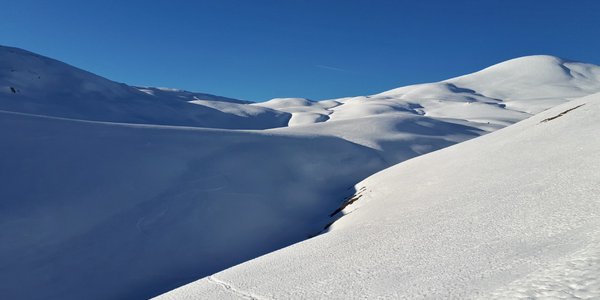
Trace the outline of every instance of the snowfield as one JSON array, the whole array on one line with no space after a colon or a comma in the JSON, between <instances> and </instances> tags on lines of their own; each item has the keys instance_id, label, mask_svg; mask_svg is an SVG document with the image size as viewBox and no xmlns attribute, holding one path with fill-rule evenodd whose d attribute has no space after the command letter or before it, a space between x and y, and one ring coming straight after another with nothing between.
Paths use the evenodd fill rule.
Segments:
<instances>
[{"instance_id":1,"label":"snowfield","mask_svg":"<svg viewBox=\"0 0 600 300\"><path fill-rule=\"evenodd\" d=\"M171 125L235 129L262 129L286 125L290 117L289 114L267 110L262 112L265 116L255 119L245 118L225 113L215 109L182 101L186 96L191 100L201 100L206 99L220 101L241 102L231 99L203 94L195 94L176 90L137 88L114 82L55 60L20 49L0 46L0 106L0 110L86 120L127 123Z\"/></svg>"},{"instance_id":2,"label":"snowfield","mask_svg":"<svg viewBox=\"0 0 600 300\"><path fill-rule=\"evenodd\" d=\"M12 299L95 299L150 298L205 277L162 297L237 298L287 298L408 297L496 297L557 291L557 284L569 285L570 293L596 295L597 249L593 245L597 215L597 137L592 119L597 110L600 87L600 67L549 56L527 56L498 64L478 72L440 82L401 87L381 94L317 101L300 98L280 98L258 103L174 89L130 86L112 81L46 57L15 48L0 46L0 258L0 296ZM421 155L456 144L460 144L425 156Z\"/></svg>"},{"instance_id":3,"label":"snowfield","mask_svg":"<svg viewBox=\"0 0 600 300\"><path fill-rule=\"evenodd\" d=\"M600 93L557 107L500 131L407 161L373 175L356 185L357 195L363 196L344 209L345 216L334 223L330 232L258 258L195 282L159 297L163 299L215 299L238 298L262 299L441 298L600 298L600 197L600 154L600 138L597 117L600 113ZM578 105L582 106L550 121L543 121Z\"/></svg>"},{"instance_id":4,"label":"snowfield","mask_svg":"<svg viewBox=\"0 0 600 300\"><path fill-rule=\"evenodd\" d=\"M284 135L191 128L87 122L0 112L0 135L5 143L0 150L2 188L0 218L0 254L12 258L1 262L0 294L10 298L139 298L148 297L267 252L307 238L321 231L328 221L325 212L335 209L339 196L363 176L383 168L385 164L371 149L333 137Z\"/></svg>"}]
</instances>

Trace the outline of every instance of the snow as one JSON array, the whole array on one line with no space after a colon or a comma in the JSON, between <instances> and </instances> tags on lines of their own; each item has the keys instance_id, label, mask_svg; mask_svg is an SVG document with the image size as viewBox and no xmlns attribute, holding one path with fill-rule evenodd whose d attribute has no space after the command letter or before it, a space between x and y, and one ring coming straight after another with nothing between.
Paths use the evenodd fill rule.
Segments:
<instances>
[{"instance_id":1,"label":"snow","mask_svg":"<svg viewBox=\"0 0 600 300\"><path fill-rule=\"evenodd\" d=\"M15 48L0 46L0 98L0 110L86 120L129 123L171 125L237 129L260 129L285 126L289 118L289 114L278 112L265 112L261 118L254 119L226 113L212 108L179 100L182 95L189 96L193 99L204 94L196 94L180 91L152 90L153 95L141 91L137 88L114 82L55 60ZM218 101L224 101L229 98L218 98Z\"/></svg>"},{"instance_id":2,"label":"snow","mask_svg":"<svg viewBox=\"0 0 600 300\"><path fill-rule=\"evenodd\" d=\"M536 55L517 58L491 66L481 71L436 83L404 87L385 92L379 95L393 96L402 98L437 99L448 96L447 90L453 91L464 97L469 97L478 102L489 102L500 101L508 106L507 108L534 114L562 103L568 100L598 92L597 82L600 78L600 70L596 65L569 61L548 55ZM456 98L453 94L451 98Z\"/></svg>"},{"instance_id":3,"label":"snow","mask_svg":"<svg viewBox=\"0 0 600 300\"><path fill-rule=\"evenodd\" d=\"M300 98L282 98L251 104L231 98L167 88L133 87L112 81L46 57L15 48L0 47L0 214L0 257L7 258L0 262L0 295L9 298L65 298L70 299L147 298L321 233L339 214L330 217L357 182L391 165L503 128L559 103L600 91L600 67L543 56L525 57L472 74L441 82L406 87L375 95L316 101ZM428 169L416 170L406 179L395 179L368 192L361 190L361 198L344 209L346 214L389 189L404 185L403 195L419 204L426 198L427 182L420 173L444 180ZM192 293L205 293L213 298L261 297L268 290L256 288L244 278L234 282L218 274L205 279ZM354 224L351 216L369 210L366 206L334 223L331 232L307 241L324 248L359 242L359 236L339 234L345 223ZM539 126L549 126L589 109L587 104ZM384 222L407 208L401 205L380 216ZM409 229L417 233L428 215L424 211ZM374 238L364 241L376 245L378 226L372 232L356 230ZM407 186L412 177L421 178L419 185ZM462 176L462 180L478 182L479 178ZM498 296L515 290L496 290ZM384 251L367 254L384 257ZM351 231L364 226L348 225ZM544 184L538 182L537 189L543 191ZM299 263L290 258L285 265ZM431 238L431 244L445 242ZM433 217L444 210L429 212ZM539 67L544 73L532 72Z\"/></svg>"},{"instance_id":4,"label":"snow","mask_svg":"<svg viewBox=\"0 0 600 300\"><path fill-rule=\"evenodd\" d=\"M600 284L598 275L600 273L600 241L597 240L598 232L596 232L595 241L583 249L558 260L549 266L533 272L521 279L515 281L485 296L487 299L528 298L578 299L593 299L599 297L600 293Z\"/></svg>"},{"instance_id":5,"label":"snow","mask_svg":"<svg viewBox=\"0 0 600 300\"><path fill-rule=\"evenodd\" d=\"M600 164L597 116L600 112L600 94L595 94L549 110L517 124L487 135L404 162L373 175L357 184L355 189L361 197L344 209L344 216L332 225L330 232L252 260L177 289L160 297L164 299L211 299L223 292L238 298L270 299L275 298L343 299L354 298L487 298L522 297L591 298L600 297L597 275L600 234L600 189L597 168ZM566 111L564 115L546 122L542 121Z\"/></svg>"},{"instance_id":6,"label":"snow","mask_svg":"<svg viewBox=\"0 0 600 300\"><path fill-rule=\"evenodd\" d=\"M172 99L170 100L189 102L197 100L212 101L231 103L242 104L249 104L253 102L224 97L210 94L194 92L178 89L169 88L161 87L135 87L139 90L147 94L158 97L163 98Z\"/></svg>"},{"instance_id":7,"label":"snow","mask_svg":"<svg viewBox=\"0 0 600 300\"><path fill-rule=\"evenodd\" d=\"M329 115L334 112L330 109L341 104L335 100L315 102L304 98L277 98L261 103L255 103L253 106L264 107L286 112L292 115L287 125L292 126L304 125L324 122L329 120Z\"/></svg>"},{"instance_id":8,"label":"snow","mask_svg":"<svg viewBox=\"0 0 600 300\"><path fill-rule=\"evenodd\" d=\"M334 209L336 197L361 178L386 166L373 150L335 137L305 135L300 137L268 133L191 128L87 122L0 112L0 133L4 145L0 150L0 171L2 208L0 212L0 256L19 259L2 260L1 266L0 294L10 298L138 298L149 297L237 263L304 239L319 232L328 221L320 213Z\"/></svg>"}]
</instances>

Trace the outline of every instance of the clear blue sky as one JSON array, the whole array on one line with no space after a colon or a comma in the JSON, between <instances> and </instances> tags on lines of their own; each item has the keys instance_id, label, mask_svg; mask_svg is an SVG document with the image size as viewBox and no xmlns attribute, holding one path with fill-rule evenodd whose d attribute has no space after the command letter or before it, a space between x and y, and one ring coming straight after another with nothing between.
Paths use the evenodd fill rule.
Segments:
<instances>
[{"instance_id":1,"label":"clear blue sky","mask_svg":"<svg viewBox=\"0 0 600 300\"><path fill-rule=\"evenodd\" d=\"M549 54L600 65L600 0L546 0L412 1L302 0L126 1L101 0L73 1L17 0L3 2L0 18L0 44L19 47L58 59L114 80L136 85L172 87L258 101L276 97L303 97L319 99L375 93L403 85L440 80L474 71L507 59L530 54Z\"/></svg>"}]
</instances>

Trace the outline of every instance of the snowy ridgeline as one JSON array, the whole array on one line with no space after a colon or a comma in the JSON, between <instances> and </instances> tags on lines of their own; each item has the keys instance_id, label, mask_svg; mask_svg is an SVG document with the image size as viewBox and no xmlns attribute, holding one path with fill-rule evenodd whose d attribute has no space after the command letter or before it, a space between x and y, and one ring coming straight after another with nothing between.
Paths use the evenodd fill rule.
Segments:
<instances>
[{"instance_id":1,"label":"snowy ridgeline","mask_svg":"<svg viewBox=\"0 0 600 300\"><path fill-rule=\"evenodd\" d=\"M0 46L0 165L0 256L7 258L0 262L0 295L17 299L50 298L91 299L151 297L239 263L318 234L339 217L344 198L358 191L361 197L344 211L360 206L376 192L386 192L404 179L366 191L352 188L357 182L393 164L502 128L551 107L600 90L600 66L565 61L551 56L536 56L514 59L472 74L437 83L409 86L375 95L316 102L298 98L273 100L254 104L219 96L160 88L136 88L111 81L54 60L19 49ZM333 231L308 241L314 243L336 236L359 252L363 239ZM260 289L261 284L275 284L272 279L256 276L265 282L255 285L236 271L226 271L248 289ZM359 228L381 230L370 225L353 224L350 215L333 224L333 228ZM229 286L216 276L210 289ZM379 236L374 234L363 242L377 245ZM407 209L398 202L399 208L390 210L390 217ZM358 284L355 293L378 287ZM477 178L458 178L469 187ZM406 189L427 188L426 181ZM362 220L386 220L366 214ZM381 251L366 254L375 261ZM319 279L306 282L318 285Z\"/></svg>"}]
</instances>

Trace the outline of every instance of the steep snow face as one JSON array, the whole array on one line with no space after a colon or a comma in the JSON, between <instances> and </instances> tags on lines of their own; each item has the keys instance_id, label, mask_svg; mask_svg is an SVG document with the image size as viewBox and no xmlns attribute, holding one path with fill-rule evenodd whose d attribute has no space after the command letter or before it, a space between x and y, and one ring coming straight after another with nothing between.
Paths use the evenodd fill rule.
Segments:
<instances>
[{"instance_id":1,"label":"steep snow face","mask_svg":"<svg viewBox=\"0 0 600 300\"><path fill-rule=\"evenodd\" d=\"M78 121L0 112L0 134L3 144L0 148L0 200L0 257L7 258L0 261L0 295L13 299L97 299L148 298L222 269L319 233L329 221L327 212L336 208L339 199L355 182L387 165L372 149L351 143L336 137L202 129L196 128L114 124Z\"/></svg>"},{"instance_id":2,"label":"steep snow face","mask_svg":"<svg viewBox=\"0 0 600 300\"><path fill-rule=\"evenodd\" d=\"M196 105L179 100L181 96L201 98L198 94L193 95L185 92L163 91L156 89L147 89L143 92L133 87L114 82L55 60L15 48L0 46L0 110L87 120L129 123L141 123L236 129L260 129L285 126L290 117L286 112L264 111L259 119L254 119L226 113L206 106ZM218 98L222 101L227 98Z\"/></svg>"},{"instance_id":3,"label":"steep snow face","mask_svg":"<svg viewBox=\"0 0 600 300\"><path fill-rule=\"evenodd\" d=\"M524 121L491 134L407 161L373 175L355 186L356 194L340 206L344 215L331 228L330 232L258 258L167 293L160 299L269 298L439 298L479 298L528 297L591 298L600 297L596 272L600 267L600 189L598 119L600 112L600 94L594 94L551 109Z\"/></svg>"}]
</instances>

